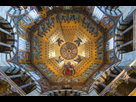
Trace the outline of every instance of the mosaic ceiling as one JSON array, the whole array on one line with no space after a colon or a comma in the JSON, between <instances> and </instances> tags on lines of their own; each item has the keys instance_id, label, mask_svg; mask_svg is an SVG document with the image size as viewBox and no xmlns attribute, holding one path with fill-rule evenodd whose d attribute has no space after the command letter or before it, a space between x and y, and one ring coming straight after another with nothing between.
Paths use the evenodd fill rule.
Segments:
<instances>
[{"instance_id":1,"label":"mosaic ceiling","mask_svg":"<svg viewBox=\"0 0 136 102\"><path fill-rule=\"evenodd\" d=\"M101 55L101 58L98 59L96 51L97 51L97 47L96 44L98 37L99 39L103 36L103 32L100 31L98 27L97 26L98 31L98 35L99 36L95 37L94 32L88 32L86 28L82 26L82 21L75 23L74 21L66 22L63 19L60 26L60 22L57 22L56 19L55 20L54 23L54 27L52 26L42 37L38 36L39 30L42 25L47 24L45 22L39 25L32 33L32 52L32 63L51 81L57 83L82 83L91 75L97 70L99 69L100 65L102 65L104 61L104 55ZM58 14L52 14L51 18L56 18L57 15ZM82 20L85 16L83 14L79 14ZM63 29L65 35L65 39L61 30ZM104 53L101 47L101 53L104 54ZM38 39L40 43L37 42ZM62 29L61 28L61 25L62 25ZM66 37L66 42L65 40Z\"/></svg>"},{"instance_id":2,"label":"mosaic ceiling","mask_svg":"<svg viewBox=\"0 0 136 102\"><path fill-rule=\"evenodd\" d=\"M86 10L86 12L82 10L75 11L73 10L69 11L63 10L59 12L54 12L50 13L49 11L47 18L43 18L39 17L36 21L33 20L28 13L18 16L14 16L13 19L17 24L18 33L19 35L22 39L26 39L25 43L29 46L28 47L26 51L19 50L17 53L24 55L24 57L18 57L21 59L18 59L17 63L24 64L28 63L30 65L34 67L33 71L36 70L47 80L47 82L51 83L54 85L81 85L86 86L84 85L87 81L87 83L93 83L96 72L100 71L101 67L104 66L106 53L105 52L105 38L104 36L109 30L112 26L113 25L113 21L105 15L104 16L101 22L97 23L95 20L88 16L92 13L94 7L89 11ZM25 22L27 21L24 19L26 19L30 22ZM72 17L69 20L68 17ZM99 45L103 45L99 47L98 48ZM73 18L77 18L76 20ZM23 49L22 46L21 49Z\"/></svg>"}]
</instances>

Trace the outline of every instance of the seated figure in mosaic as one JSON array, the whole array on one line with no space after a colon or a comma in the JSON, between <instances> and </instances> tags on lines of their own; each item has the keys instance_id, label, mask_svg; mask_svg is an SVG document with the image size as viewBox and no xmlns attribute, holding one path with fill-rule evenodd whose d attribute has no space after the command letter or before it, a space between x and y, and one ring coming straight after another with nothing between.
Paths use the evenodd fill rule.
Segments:
<instances>
[{"instance_id":1,"label":"seated figure in mosaic","mask_svg":"<svg viewBox=\"0 0 136 102\"><path fill-rule=\"evenodd\" d=\"M37 43L41 43L40 39L36 36L35 38L33 35L33 40Z\"/></svg>"},{"instance_id":2,"label":"seated figure in mosaic","mask_svg":"<svg viewBox=\"0 0 136 102\"><path fill-rule=\"evenodd\" d=\"M68 25L69 23L72 19L72 17L71 13L68 13L66 16L66 20L68 21Z\"/></svg>"},{"instance_id":3,"label":"seated figure in mosaic","mask_svg":"<svg viewBox=\"0 0 136 102\"><path fill-rule=\"evenodd\" d=\"M102 57L103 55L103 53L101 53L96 55L99 57Z\"/></svg>"},{"instance_id":4,"label":"seated figure in mosaic","mask_svg":"<svg viewBox=\"0 0 136 102\"><path fill-rule=\"evenodd\" d=\"M61 82L66 78L61 76L57 78L56 80L57 82Z\"/></svg>"},{"instance_id":5,"label":"seated figure in mosaic","mask_svg":"<svg viewBox=\"0 0 136 102\"><path fill-rule=\"evenodd\" d=\"M50 71L48 71L47 76L51 78L55 78L56 76Z\"/></svg>"},{"instance_id":6,"label":"seated figure in mosaic","mask_svg":"<svg viewBox=\"0 0 136 102\"><path fill-rule=\"evenodd\" d=\"M79 16L78 14L78 20L77 18L78 24L80 22L81 18L80 14Z\"/></svg>"},{"instance_id":7,"label":"seated figure in mosaic","mask_svg":"<svg viewBox=\"0 0 136 102\"><path fill-rule=\"evenodd\" d=\"M42 37L43 33L43 30L41 26L40 25L38 32L38 34L37 35L41 37Z\"/></svg>"},{"instance_id":8,"label":"seated figure in mosaic","mask_svg":"<svg viewBox=\"0 0 136 102\"><path fill-rule=\"evenodd\" d=\"M97 60L101 60L103 58L99 57L98 56Z\"/></svg>"},{"instance_id":9,"label":"seated figure in mosaic","mask_svg":"<svg viewBox=\"0 0 136 102\"><path fill-rule=\"evenodd\" d=\"M96 42L99 43L103 41L102 37L101 39Z\"/></svg>"},{"instance_id":10,"label":"seated figure in mosaic","mask_svg":"<svg viewBox=\"0 0 136 102\"><path fill-rule=\"evenodd\" d=\"M89 74L94 72L95 71L94 68L97 68L99 65L99 63L93 63L92 67L91 65L90 68L89 67L85 73L82 73L84 74L80 77L85 78L89 77Z\"/></svg>"},{"instance_id":11,"label":"seated figure in mosaic","mask_svg":"<svg viewBox=\"0 0 136 102\"><path fill-rule=\"evenodd\" d=\"M36 46L34 43L34 47L36 50L36 52L40 53L40 48L37 43Z\"/></svg>"},{"instance_id":12,"label":"seated figure in mosaic","mask_svg":"<svg viewBox=\"0 0 136 102\"><path fill-rule=\"evenodd\" d=\"M33 37L34 41L37 43L42 43L40 39L36 36L37 37Z\"/></svg>"},{"instance_id":13,"label":"seated figure in mosaic","mask_svg":"<svg viewBox=\"0 0 136 102\"><path fill-rule=\"evenodd\" d=\"M102 52L103 46L103 45L100 46L94 49L98 51L99 50L101 50Z\"/></svg>"},{"instance_id":14,"label":"seated figure in mosaic","mask_svg":"<svg viewBox=\"0 0 136 102\"><path fill-rule=\"evenodd\" d=\"M36 51L33 51L33 54L38 60L41 59L40 57L42 55Z\"/></svg>"},{"instance_id":15,"label":"seated figure in mosaic","mask_svg":"<svg viewBox=\"0 0 136 102\"><path fill-rule=\"evenodd\" d=\"M63 13L59 13L56 17L57 23L60 21L61 23L63 19Z\"/></svg>"},{"instance_id":16,"label":"seated figure in mosaic","mask_svg":"<svg viewBox=\"0 0 136 102\"><path fill-rule=\"evenodd\" d=\"M82 27L85 27L86 28L88 24L88 20L87 17L84 17L82 20Z\"/></svg>"},{"instance_id":17,"label":"seated figure in mosaic","mask_svg":"<svg viewBox=\"0 0 136 102\"><path fill-rule=\"evenodd\" d=\"M93 26L91 22L89 23L88 23L87 27L87 31L89 31L89 29L94 28L93 27ZM93 30L94 29L92 29L92 30Z\"/></svg>"},{"instance_id":18,"label":"seated figure in mosaic","mask_svg":"<svg viewBox=\"0 0 136 102\"><path fill-rule=\"evenodd\" d=\"M90 73L94 72L94 68L89 68L86 72L86 73Z\"/></svg>"},{"instance_id":19,"label":"seated figure in mosaic","mask_svg":"<svg viewBox=\"0 0 136 102\"><path fill-rule=\"evenodd\" d=\"M93 63L93 65L89 68L97 68L99 65L99 63Z\"/></svg>"},{"instance_id":20,"label":"seated figure in mosaic","mask_svg":"<svg viewBox=\"0 0 136 102\"><path fill-rule=\"evenodd\" d=\"M102 42L103 38L104 37L100 36L95 43L96 44Z\"/></svg>"},{"instance_id":21,"label":"seated figure in mosaic","mask_svg":"<svg viewBox=\"0 0 136 102\"><path fill-rule=\"evenodd\" d=\"M96 32L95 34L94 32L94 37L97 37L98 36L98 32Z\"/></svg>"},{"instance_id":22,"label":"seated figure in mosaic","mask_svg":"<svg viewBox=\"0 0 136 102\"><path fill-rule=\"evenodd\" d=\"M57 24L59 22L59 18L57 14L56 18Z\"/></svg>"},{"instance_id":23,"label":"seated figure in mosaic","mask_svg":"<svg viewBox=\"0 0 136 102\"><path fill-rule=\"evenodd\" d=\"M104 49L103 48L103 46L101 46L97 49L100 50Z\"/></svg>"},{"instance_id":24,"label":"seated figure in mosaic","mask_svg":"<svg viewBox=\"0 0 136 102\"><path fill-rule=\"evenodd\" d=\"M65 81L65 83L71 83L72 81L72 79L70 78L66 78Z\"/></svg>"},{"instance_id":25,"label":"seated figure in mosaic","mask_svg":"<svg viewBox=\"0 0 136 102\"><path fill-rule=\"evenodd\" d=\"M103 53L101 53L97 55L97 60L101 60L103 56Z\"/></svg>"},{"instance_id":26,"label":"seated figure in mosaic","mask_svg":"<svg viewBox=\"0 0 136 102\"><path fill-rule=\"evenodd\" d=\"M102 50L97 50L96 54L97 53L98 54L102 52Z\"/></svg>"},{"instance_id":27,"label":"seated figure in mosaic","mask_svg":"<svg viewBox=\"0 0 136 102\"><path fill-rule=\"evenodd\" d=\"M37 67L42 68L44 72L49 72L49 68L47 68L43 63L39 63L38 61Z\"/></svg>"},{"instance_id":28,"label":"seated figure in mosaic","mask_svg":"<svg viewBox=\"0 0 136 102\"><path fill-rule=\"evenodd\" d=\"M54 20L56 19L52 18L51 17L50 15L48 22L48 25L50 29L52 25L54 28Z\"/></svg>"},{"instance_id":29,"label":"seated figure in mosaic","mask_svg":"<svg viewBox=\"0 0 136 102\"><path fill-rule=\"evenodd\" d=\"M84 74L80 77L83 79L89 77L89 73L82 73Z\"/></svg>"},{"instance_id":30,"label":"seated figure in mosaic","mask_svg":"<svg viewBox=\"0 0 136 102\"><path fill-rule=\"evenodd\" d=\"M47 33L47 30L50 31L49 28L50 30L49 25L47 22L48 21L46 21L43 26L44 26L43 29L43 34Z\"/></svg>"},{"instance_id":31,"label":"seated figure in mosaic","mask_svg":"<svg viewBox=\"0 0 136 102\"><path fill-rule=\"evenodd\" d=\"M78 20L78 13L74 13L73 16L73 18L75 23L75 25Z\"/></svg>"},{"instance_id":32,"label":"seated figure in mosaic","mask_svg":"<svg viewBox=\"0 0 136 102\"><path fill-rule=\"evenodd\" d=\"M67 18L66 16L65 16L63 16L63 19L66 24Z\"/></svg>"},{"instance_id":33,"label":"seated figure in mosaic","mask_svg":"<svg viewBox=\"0 0 136 102\"><path fill-rule=\"evenodd\" d=\"M79 82L80 81L79 77L74 77L71 79L75 82Z\"/></svg>"},{"instance_id":34,"label":"seated figure in mosaic","mask_svg":"<svg viewBox=\"0 0 136 102\"><path fill-rule=\"evenodd\" d=\"M46 66L42 63L40 63L38 62L37 66L41 68L46 68Z\"/></svg>"},{"instance_id":35,"label":"seated figure in mosaic","mask_svg":"<svg viewBox=\"0 0 136 102\"><path fill-rule=\"evenodd\" d=\"M98 31L96 27L95 26L93 30L95 38L97 35L98 37Z\"/></svg>"},{"instance_id":36,"label":"seated figure in mosaic","mask_svg":"<svg viewBox=\"0 0 136 102\"><path fill-rule=\"evenodd\" d=\"M97 47L100 47L102 45L100 41L99 43L96 44Z\"/></svg>"}]
</instances>

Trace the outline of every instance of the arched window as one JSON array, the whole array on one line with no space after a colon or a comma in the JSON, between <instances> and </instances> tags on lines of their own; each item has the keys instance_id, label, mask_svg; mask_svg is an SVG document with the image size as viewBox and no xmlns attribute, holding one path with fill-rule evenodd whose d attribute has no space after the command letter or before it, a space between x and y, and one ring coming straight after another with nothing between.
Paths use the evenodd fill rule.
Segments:
<instances>
[{"instance_id":1,"label":"arched window","mask_svg":"<svg viewBox=\"0 0 136 102\"><path fill-rule=\"evenodd\" d=\"M106 45L106 50L108 51L113 49L113 38L112 38L109 40L108 41Z\"/></svg>"},{"instance_id":2,"label":"arched window","mask_svg":"<svg viewBox=\"0 0 136 102\"><path fill-rule=\"evenodd\" d=\"M20 37L19 38L19 49L24 51L28 51L29 49L29 45L27 41Z\"/></svg>"},{"instance_id":3,"label":"arched window","mask_svg":"<svg viewBox=\"0 0 136 102\"><path fill-rule=\"evenodd\" d=\"M29 14L36 22L36 18L37 20L40 16L35 9L31 9L33 10L30 10Z\"/></svg>"},{"instance_id":4,"label":"arched window","mask_svg":"<svg viewBox=\"0 0 136 102\"><path fill-rule=\"evenodd\" d=\"M96 5L95 7L92 15L95 20L95 21L99 22L101 20L104 15L104 14Z\"/></svg>"}]
</instances>

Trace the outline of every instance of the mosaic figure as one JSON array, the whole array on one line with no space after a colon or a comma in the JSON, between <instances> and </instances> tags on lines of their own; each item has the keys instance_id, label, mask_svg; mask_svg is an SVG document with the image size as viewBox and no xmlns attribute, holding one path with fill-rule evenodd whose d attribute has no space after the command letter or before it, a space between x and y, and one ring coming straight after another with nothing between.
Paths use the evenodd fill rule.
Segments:
<instances>
[{"instance_id":1,"label":"mosaic figure","mask_svg":"<svg viewBox=\"0 0 136 102\"><path fill-rule=\"evenodd\" d=\"M49 17L48 24L48 25L50 29L52 25L54 28L54 20L56 19Z\"/></svg>"},{"instance_id":2,"label":"mosaic figure","mask_svg":"<svg viewBox=\"0 0 136 102\"><path fill-rule=\"evenodd\" d=\"M59 77L58 77L56 81L59 82L61 82L66 78L61 76Z\"/></svg>"},{"instance_id":3,"label":"mosaic figure","mask_svg":"<svg viewBox=\"0 0 136 102\"><path fill-rule=\"evenodd\" d=\"M79 37L78 40L73 41L75 42L79 45L77 46L80 46L80 44L82 41Z\"/></svg>"},{"instance_id":4,"label":"mosaic figure","mask_svg":"<svg viewBox=\"0 0 136 102\"><path fill-rule=\"evenodd\" d=\"M71 83L72 81L71 77L70 79L68 78L66 78L65 81L65 83Z\"/></svg>"},{"instance_id":5,"label":"mosaic figure","mask_svg":"<svg viewBox=\"0 0 136 102\"><path fill-rule=\"evenodd\" d=\"M63 75L64 74L66 76L73 76L75 73L74 67L69 61L68 63L64 65Z\"/></svg>"},{"instance_id":6,"label":"mosaic figure","mask_svg":"<svg viewBox=\"0 0 136 102\"><path fill-rule=\"evenodd\" d=\"M79 82L80 81L79 77L74 77L71 79L75 82Z\"/></svg>"},{"instance_id":7,"label":"mosaic figure","mask_svg":"<svg viewBox=\"0 0 136 102\"><path fill-rule=\"evenodd\" d=\"M61 40L59 39L61 38L57 39L56 43L57 41L58 43L59 47L61 43L65 41Z\"/></svg>"},{"instance_id":8,"label":"mosaic figure","mask_svg":"<svg viewBox=\"0 0 136 102\"><path fill-rule=\"evenodd\" d=\"M88 20L85 16L82 20L82 27L85 27L86 28L88 24Z\"/></svg>"},{"instance_id":9,"label":"mosaic figure","mask_svg":"<svg viewBox=\"0 0 136 102\"><path fill-rule=\"evenodd\" d=\"M78 64L83 60L81 58L78 54L78 58L75 60L74 61L78 62Z\"/></svg>"},{"instance_id":10,"label":"mosaic figure","mask_svg":"<svg viewBox=\"0 0 136 102\"><path fill-rule=\"evenodd\" d=\"M54 59L59 63L60 63L65 60L60 58L62 57L60 56L59 56L58 60Z\"/></svg>"}]
</instances>

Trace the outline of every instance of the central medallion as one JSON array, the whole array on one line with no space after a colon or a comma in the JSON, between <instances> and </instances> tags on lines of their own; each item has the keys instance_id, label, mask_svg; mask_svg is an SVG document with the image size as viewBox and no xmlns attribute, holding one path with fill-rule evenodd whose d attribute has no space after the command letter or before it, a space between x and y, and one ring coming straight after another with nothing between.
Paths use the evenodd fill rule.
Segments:
<instances>
[{"instance_id":1,"label":"central medallion","mask_svg":"<svg viewBox=\"0 0 136 102\"><path fill-rule=\"evenodd\" d=\"M78 52L77 46L75 44L68 42L66 43L61 46L60 53L63 58L69 60L73 59L77 56Z\"/></svg>"}]
</instances>

